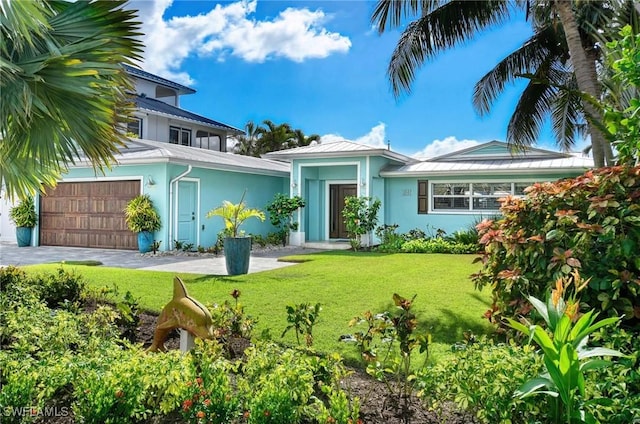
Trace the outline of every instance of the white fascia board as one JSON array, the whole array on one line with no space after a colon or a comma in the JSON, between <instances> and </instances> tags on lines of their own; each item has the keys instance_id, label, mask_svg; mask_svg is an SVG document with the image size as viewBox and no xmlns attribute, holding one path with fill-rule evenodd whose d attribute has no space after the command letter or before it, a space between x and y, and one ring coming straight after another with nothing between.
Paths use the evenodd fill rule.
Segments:
<instances>
[{"instance_id":1,"label":"white fascia board","mask_svg":"<svg viewBox=\"0 0 640 424\"><path fill-rule=\"evenodd\" d=\"M186 165L191 165L195 168L218 170L227 171L250 174L254 174L281 177L289 177L290 173L286 171L271 170L262 168L246 167L222 164L216 164L205 162L179 160L170 160L169 162L173 164Z\"/></svg>"},{"instance_id":2,"label":"white fascia board","mask_svg":"<svg viewBox=\"0 0 640 424\"><path fill-rule=\"evenodd\" d=\"M191 165L196 168L219 170L237 172L241 173L254 174L270 176L285 177L289 177L289 172L285 171L272 170L250 167L242 167L230 165L218 164L214 164L206 162L178 160L165 157L163 158L130 159L118 160L113 165L127 166L134 165L143 165L163 163L169 163L187 166ZM69 167L72 168L85 168L94 166L88 161L81 161Z\"/></svg>"},{"instance_id":3,"label":"white fascia board","mask_svg":"<svg viewBox=\"0 0 640 424\"><path fill-rule=\"evenodd\" d=\"M528 173L539 175L563 173L583 173L592 168L584 167L586 168L530 168L508 169L503 169L463 170L427 171L381 171L379 176L386 177L433 177L452 176L495 175L510 175Z\"/></svg>"}]
</instances>

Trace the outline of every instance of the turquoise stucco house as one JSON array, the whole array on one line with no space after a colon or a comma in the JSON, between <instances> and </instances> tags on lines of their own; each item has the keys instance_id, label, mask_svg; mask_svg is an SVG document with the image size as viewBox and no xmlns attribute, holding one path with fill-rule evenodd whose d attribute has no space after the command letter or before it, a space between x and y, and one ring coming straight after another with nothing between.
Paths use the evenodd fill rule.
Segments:
<instances>
[{"instance_id":1,"label":"turquoise stucco house","mask_svg":"<svg viewBox=\"0 0 640 424\"><path fill-rule=\"evenodd\" d=\"M579 175L593 166L593 161L586 157L532 148L522 152L512 152L506 143L494 141L427 160L417 160L392 151L343 141L269 153L265 157L290 163L290 194L304 197L308 206L298 214L299 232L292 235L291 241L301 244L306 242L339 240L348 237L340 215L346 195L376 197L382 201L379 224L397 224L399 233L419 228L428 233L441 229L449 233L466 228L484 218L497 215L500 204L498 199L507 195L522 195L525 188L535 182L548 181Z\"/></svg>"},{"instance_id":2,"label":"turquoise stucco house","mask_svg":"<svg viewBox=\"0 0 640 424\"><path fill-rule=\"evenodd\" d=\"M150 195L161 216L162 228L155 235L163 250L172 249L175 241L206 247L213 245L224 225L220 218L205 219L206 213L226 200L237 203L245 192L247 206L262 209L278 193L302 196L307 204L295 217L300 229L290 235L290 244L318 246L348 238L341 213L346 195L374 197L382 201L379 224L398 224L400 233L418 228L429 233L441 228L448 233L465 228L485 217L496 215L499 207L498 199L507 195L522 195L524 188L532 183L579 175L594 165L590 158L534 148L513 154L505 143L494 141L428 160L418 160L393 151L344 141L318 144L265 154L261 159L227 152L228 139L243 132L234 127L180 108L180 96L196 93L193 89L135 68L126 67L137 88L132 95L137 107L133 121L125 129L130 139L116 156L117 164L103 174L96 174L91 164L80 158L54 189L38 199L39 220L34 239L35 245L47 245L126 249L137 249L137 238L126 228L123 211L128 200L141 193ZM0 240L15 241L14 232L6 212L10 205L1 202ZM268 221L249 220L244 229L249 233L265 235L273 229ZM372 233L364 242L376 243Z\"/></svg>"}]
</instances>

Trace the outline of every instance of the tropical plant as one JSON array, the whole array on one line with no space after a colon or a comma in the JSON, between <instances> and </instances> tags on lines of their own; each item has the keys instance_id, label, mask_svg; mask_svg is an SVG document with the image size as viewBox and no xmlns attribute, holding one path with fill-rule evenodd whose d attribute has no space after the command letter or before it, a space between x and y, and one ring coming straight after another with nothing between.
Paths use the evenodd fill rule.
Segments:
<instances>
[{"instance_id":1,"label":"tropical plant","mask_svg":"<svg viewBox=\"0 0 640 424\"><path fill-rule=\"evenodd\" d=\"M240 226L249 218L256 218L261 221L265 221L265 214L258 209L248 208L244 202L246 191L243 194L239 203L234 204L227 200L223 201L222 205L209 211L206 215L207 219L216 216L223 218L225 226L224 234L228 237L243 237L245 232L240 230Z\"/></svg>"},{"instance_id":2,"label":"tropical plant","mask_svg":"<svg viewBox=\"0 0 640 424\"><path fill-rule=\"evenodd\" d=\"M525 9L532 20L534 35L517 50L502 61L477 83L473 104L480 113L487 113L493 101L509 82L522 77L529 79L529 83L522 95L509 124L507 141L517 146L526 146L535 142L545 115L551 116L555 135L561 147L568 148L583 129L582 118L586 116L592 142L595 165L600 167L611 161L611 149L600 128L602 113L593 106L593 99L599 99L600 87L596 77L596 63L598 59L597 34L608 27L607 19L619 11L621 16L630 20L637 14L630 1L588 2L577 2L558 0L552 2L506 1L444 1L424 2L379 0L371 18L381 34L389 27L404 25L406 18L419 17L407 25L403 32L389 63L388 73L395 96L409 91L418 67L442 51L473 38L479 31L507 21L519 9Z\"/></svg>"},{"instance_id":3,"label":"tropical plant","mask_svg":"<svg viewBox=\"0 0 640 424\"><path fill-rule=\"evenodd\" d=\"M525 399L521 399L513 396L513 389L522 385L532 373L535 374L543 372L543 362L539 355L534 355L535 347L530 345L519 346L515 341L511 340L507 343L497 343L485 336L470 339L467 343L458 342L452 352L417 374L418 396L423 399L427 407L439 411L446 411L453 402L462 410L474 415L478 422L487 424L500 423L524 424L529 423L545 423L549 398L537 399L535 403ZM476 422L469 417L468 422Z\"/></svg>"},{"instance_id":4,"label":"tropical plant","mask_svg":"<svg viewBox=\"0 0 640 424\"><path fill-rule=\"evenodd\" d=\"M620 320L616 316L596 321L597 315L593 309L581 315L579 311L580 302L576 295L590 282L581 278L578 272L574 272L570 277L559 278L546 303L530 295L528 299L547 325L548 332L540 326L525 321L526 325L507 317L508 325L520 332L536 343L542 351L546 373L525 383L514 394L522 399L535 394L547 394L553 397L551 412L554 422L579 423L586 422L595 423L595 419L584 409L583 400L586 394L584 372L612 364L607 361L591 358L605 356L624 356L616 350L599 347L587 347L589 336L598 329L612 325ZM574 286L572 296L565 300L565 294L570 285ZM581 396L575 396L577 391Z\"/></svg>"},{"instance_id":5,"label":"tropical plant","mask_svg":"<svg viewBox=\"0 0 640 424\"><path fill-rule=\"evenodd\" d=\"M319 302L314 305L307 303L300 303L302 304L291 305L287 305L287 321L289 324L282 333L281 337L284 337L289 330L294 329L297 343L300 344L300 336L304 335L307 348L313 346L313 327L317 324L319 312L321 311L321 306Z\"/></svg>"},{"instance_id":6,"label":"tropical plant","mask_svg":"<svg viewBox=\"0 0 640 424\"><path fill-rule=\"evenodd\" d=\"M375 229L378 221L377 215L381 205L381 200L368 197L346 196L345 199L345 205L342 214L344 218L347 230L351 240L351 244L355 251L361 247L361 240L362 236L369 233Z\"/></svg>"},{"instance_id":7,"label":"tropical plant","mask_svg":"<svg viewBox=\"0 0 640 424\"><path fill-rule=\"evenodd\" d=\"M29 196L22 200L15 206L10 209L9 215L10 219L14 222L17 227L33 228L37 223L38 218L36 212L33 197Z\"/></svg>"},{"instance_id":8,"label":"tropical plant","mask_svg":"<svg viewBox=\"0 0 640 424\"><path fill-rule=\"evenodd\" d=\"M316 134L306 136L302 130L292 128L289 123L277 124L270 120L264 120L261 125L256 125L253 121L249 121L245 127L245 131L246 135L236 137L237 142L234 148L234 153L250 156L259 157L265 153L309 145L312 141L320 142L320 136Z\"/></svg>"},{"instance_id":9,"label":"tropical plant","mask_svg":"<svg viewBox=\"0 0 640 424\"><path fill-rule=\"evenodd\" d=\"M255 151L257 147L256 144L259 136L258 131L258 127L254 122L250 120L245 126L245 134L241 135L235 137L236 143L233 148L234 153L247 156L254 156L253 152Z\"/></svg>"},{"instance_id":10,"label":"tropical plant","mask_svg":"<svg viewBox=\"0 0 640 424\"><path fill-rule=\"evenodd\" d=\"M161 227L161 220L159 215L153 204L153 202L148 194L136 196L128 202L124 210L125 220L130 231L137 233L146 231L151 232L157 232Z\"/></svg>"},{"instance_id":11,"label":"tropical plant","mask_svg":"<svg viewBox=\"0 0 640 424\"><path fill-rule=\"evenodd\" d=\"M3 2L0 12L1 61L0 74L2 97L0 104L0 181L9 195L21 198L42 190L44 186L54 186L61 173L82 154L99 170L114 162L114 154L124 139L124 129L133 108L128 94L134 86L121 64L131 64L139 58L142 47L139 37L139 23L135 21L135 11L124 9L126 1L94 2L66 2L39 0Z\"/></svg>"},{"instance_id":12,"label":"tropical plant","mask_svg":"<svg viewBox=\"0 0 640 424\"><path fill-rule=\"evenodd\" d=\"M504 201L501 208L502 218L495 220L486 220L478 226L484 251L481 270L472 276L476 289L490 286L493 299L492 307L485 316L498 325L504 316L512 318L530 313L532 308L525 299L526 295L542 298L553 281L578 269L585 278L591 278L591 283L582 291L582 303L609 316L624 316L623 325L633 327L640 321L640 287L636 282L640 276L640 261L637 254L637 247L640 242L640 206L636 198L640 185L640 168L612 167L589 171L578 177L555 182L537 183L528 188L524 198L509 197Z\"/></svg>"},{"instance_id":13,"label":"tropical plant","mask_svg":"<svg viewBox=\"0 0 640 424\"><path fill-rule=\"evenodd\" d=\"M273 200L267 204L266 208L269 213L269 217L272 225L274 225L278 230L277 232L281 239L282 245L286 245L287 236L288 236L291 230L298 230L298 223L292 221L294 212L305 206L305 201L299 196L294 196L290 198L281 193L276 193Z\"/></svg>"},{"instance_id":14,"label":"tropical plant","mask_svg":"<svg viewBox=\"0 0 640 424\"><path fill-rule=\"evenodd\" d=\"M619 155L619 159L621 163L637 166L640 162L640 34L634 34L631 26L627 25L620 32L621 39L607 43L607 63L612 75L609 80L608 91L609 96L605 101L605 113L604 122L608 131L613 137L613 143Z\"/></svg>"},{"instance_id":15,"label":"tropical plant","mask_svg":"<svg viewBox=\"0 0 640 424\"><path fill-rule=\"evenodd\" d=\"M427 363L431 335L427 333L417 334L418 322L415 313L411 310L416 296L411 299L405 298L394 292L393 299L396 309L395 313L387 311L375 315L368 311L364 313L362 317L356 316L350 322L348 326L352 327L362 324L366 324L366 330L357 332L342 339L347 342L354 341L367 365L366 372L378 380L384 382L389 394L397 399L399 405L405 412L416 385L416 372L420 372ZM424 358L422 365L416 368L412 364L412 360L418 353L423 354Z\"/></svg>"}]
</instances>

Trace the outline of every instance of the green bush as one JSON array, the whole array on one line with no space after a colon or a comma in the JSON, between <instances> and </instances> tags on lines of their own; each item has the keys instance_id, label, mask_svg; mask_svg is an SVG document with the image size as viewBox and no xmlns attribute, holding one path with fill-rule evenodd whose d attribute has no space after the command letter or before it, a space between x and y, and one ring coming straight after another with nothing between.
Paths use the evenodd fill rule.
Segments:
<instances>
[{"instance_id":1,"label":"green bush","mask_svg":"<svg viewBox=\"0 0 640 424\"><path fill-rule=\"evenodd\" d=\"M416 239L408 241L402 244L401 252L408 253L438 253L457 254L476 253L478 249L476 244L463 244L447 240L440 237L425 239Z\"/></svg>"},{"instance_id":2,"label":"green bush","mask_svg":"<svg viewBox=\"0 0 640 424\"><path fill-rule=\"evenodd\" d=\"M514 344L495 344L483 336L478 342L464 346L441 360L437 364L422 371L418 377L419 393L430 408L439 409L446 406L447 402L454 402L460 409L471 411L482 423L518 423L545 422L547 410L547 399L541 397L532 402L518 399L513 396L515 390L532 375L536 375L543 370L542 358L538 355L534 355L534 348L530 346L520 347Z\"/></svg>"},{"instance_id":3,"label":"green bush","mask_svg":"<svg viewBox=\"0 0 640 424\"><path fill-rule=\"evenodd\" d=\"M612 167L589 171L578 177L551 183L539 183L529 187L524 198L507 198L501 208L503 219L482 222L479 227L484 253L481 271L472 277L476 288L491 287L494 302L487 314L495 323L500 322L501 316L514 317L527 314L532 310L524 298L529 295L541 298L556 280L578 269L583 277L591 279L580 298L587 309L593 308L609 316L624 316L626 326L637 326L640 321L640 258L637 251L640 244L640 167Z\"/></svg>"},{"instance_id":4,"label":"green bush","mask_svg":"<svg viewBox=\"0 0 640 424\"><path fill-rule=\"evenodd\" d=\"M395 233L398 227L398 224L394 224L390 225L385 224L376 228L375 233L381 241L381 245L377 246L376 250L383 252L391 253L400 251L401 247L405 240L402 234Z\"/></svg>"},{"instance_id":5,"label":"green bush","mask_svg":"<svg viewBox=\"0 0 640 424\"><path fill-rule=\"evenodd\" d=\"M55 405L59 413L73 415L77 422L94 423L118 423L162 419L162 416L182 409L188 422L247 422L251 423L312 422L333 422L346 424L358 419L358 401L349 399L339 384L346 374L340 358L316 356L310 352L283 348L272 343L248 349L245 362L232 362L224 359L224 347L216 341L196 340L195 347L186 355L176 351L159 354L146 354L141 347L120 339L116 321L121 317L111 305L100 305L90 313L78 313L76 309L50 309L33 288L43 288L42 281L57 281L62 274L37 277L42 284L36 284L17 268L1 268L0 281L10 286L0 293L1 318L0 335L2 343L0 355L0 412L34 406L39 410ZM247 334L247 319L237 302L229 313L225 312L229 334ZM25 422L22 417L3 418L3 422ZM237 300L240 292L235 291L231 294Z\"/></svg>"},{"instance_id":6,"label":"green bush","mask_svg":"<svg viewBox=\"0 0 640 424\"><path fill-rule=\"evenodd\" d=\"M86 285L81 276L72 271L66 271L62 266L58 269L57 274L52 274L39 278L42 284L41 295L42 299L49 307L54 308L71 304L79 304L82 298Z\"/></svg>"},{"instance_id":7,"label":"green bush","mask_svg":"<svg viewBox=\"0 0 640 424\"><path fill-rule=\"evenodd\" d=\"M613 365L593 372L590 383L587 387L588 395L593 401L587 404L590 413L594 415L598 422L606 422L612 424L620 424L633 423L640 415L640 338L632 332L619 328L602 330L594 335L593 342L598 345L617 350L627 355L613 360Z\"/></svg>"}]
</instances>

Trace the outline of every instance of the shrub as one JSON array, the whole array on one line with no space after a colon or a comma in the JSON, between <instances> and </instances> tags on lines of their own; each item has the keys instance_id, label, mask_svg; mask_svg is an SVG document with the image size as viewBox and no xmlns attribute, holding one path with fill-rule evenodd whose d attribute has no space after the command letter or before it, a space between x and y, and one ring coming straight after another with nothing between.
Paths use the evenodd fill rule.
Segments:
<instances>
[{"instance_id":1,"label":"shrub","mask_svg":"<svg viewBox=\"0 0 640 424\"><path fill-rule=\"evenodd\" d=\"M243 378L238 384L245 403L244 407L249 423L295 423L300 422L306 409L310 403L314 388L314 371L313 362L301 352L289 349L283 349L274 344L270 343L248 348Z\"/></svg>"},{"instance_id":2,"label":"shrub","mask_svg":"<svg viewBox=\"0 0 640 424\"><path fill-rule=\"evenodd\" d=\"M614 360L612 366L594 371L590 378L591 384L587 386L587 396L594 401L587 404L587 408L598 422L606 422L612 424L621 424L632 423L635 418L640 417L640 338L634 333L618 327L611 329L602 329L594 334L593 342L599 345L622 352L625 356Z\"/></svg>"},{"instance_id":3,"label":"shrub","mask_svg":"<svg viewBox=\"0 0 640 424\"><path fill-rule=\"evenodd\" d=\"M547 399L539 397L534 404L513 397L514 390L527 380L530 375L541 372L543 368L542 359L534 354L534 348L530 346L520 347L513 343L497 344L483 336L477 342L469 344L445 357L435 365L424 370L418 375L419 394L430 408L441 409L449 402L453 401L460 409L471 411L482 423L494 423L505 422L516 423L545 422Z\"/></svg>"},{"instance_id":4,"label":"shrub","mask_svg":"<svg viewBox=\"0 0 640 424\"><path fill-rule=\"evenodd\" d=\"M441 253L456 254L477 253L477 245L471 244L463 244L450 241L440 237L428 239L417 239L408 241L402 244L402 252L407 253Z\"/></svg>"},{"instance_id":5,"label":"shrub","mask_svg":"<svg viewBox=\"0 0 640 424\"><path fill-rule=\"evenodd\" d=\"M239 401L233 391L230 379L230 366L228 362L216 358L207 362L206 366L201 369L202 376L187 383L188 390L186 399L182 403L182 415L188 422L199 423L224 424L232 421L239 411Z\"/></svg>"},{"instance_id":6,"label":"shrub","mask_svg":"<svg viewBox=\"0 0 640 424\"><path fill-rule=\"evenodd\" d=\"M411 300L394 293L393 298L395 308L394 312L386 311L375 315L367 310L362 317L355 317L349 322L350 327L365 324L366 328L343 339L345 341L354 341L363 359L367 364L366 372L378 380L384 382L390 396L396 399L398 408L402 408L403 413L407 413L410 398L414 391L416 383L415 369L421 370L426 364L431 337L429 333L420 332L416 315L411 311L416 295ZM417 357L420 353L424 358L422 365L417 366L412 362L412 358Z\"/></svg>"},{"instance_id":7,"label":"shrub","mask_svg":"<svg viewBox=\"0 0 640 424\"><path fill-rule=\"evenodd\" d=\"M367 197L347 196L345 199L345 205L342 212L350 239L351 244L354 250L358 250L361 245L361 237L369 233L375 229L378 221L377 215L381 205L381 201L376 198Z\"/></svg>"},{"instance_id":8,"label":"shrub","mask_svg":"<svg viewBox=\"0 0 640 424\"><path fill-rule=\"evenodd\" d=\"M522 314L526 315L532 310L524 298L528 295L542 298L551 283L579 268L581 275L591 280L580 298L587 306L610 316L625 315L626 325L636 325L640 320L640 259L637 252L640 241L640 167L610 167L589 171L578 177L550 183L537 183L528 188L524 198L507 197L501 208L503 218L493 221L484 221L479 227L484 253L480 272L472 276L476 288L492 287L493 305L486 315L494 322L500 322L500 316L515 317Z\"/></svg>"},{"instance_id":9,"label":"shrub","mask_svg":"<svg viewBox=\"0 0 640 424\"><path fill-rule=\"evenodd\" d=\"M267 204L266 208L269 213L270 223L277 228L277 233L283 246L286 246L287 237L291 230L297 230L299 224L293 220L293 213L299 209L305 206L305 201L299 196L294 196L290 198L281 193L276 193L273 200Z\"/></svg>"},{"instance_id":10,"label":"shrub","mask_svg":"<svg viewBox=\"0 0 640 424\"><path fill-rule=\"evenodd\" d=\"M401 248L404 241L404 237L400 234L396 233L396 231L399 226L396 224L388 225L386 224L379 227L375 230L376 235L381 239L381 243L376 249L382 252L387 252L391 253L400 251Z\"/></svg>"},{"instance_id":11,"label":"shrub","mask_svg":"<svg viewBox=\"0 0 640 424\"><path fill-rule=\"evenodd\" d=\"M54 308L66 305L76 305L80 303L86 284L81 276L72 271L66 271L62 266L57 270L57 274L50 274L40 279L42 283L42 291L41 295L42 299L49 307Z\"/></svg>"}]
</instances>

